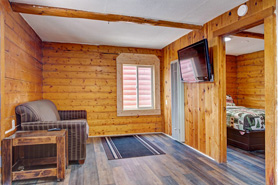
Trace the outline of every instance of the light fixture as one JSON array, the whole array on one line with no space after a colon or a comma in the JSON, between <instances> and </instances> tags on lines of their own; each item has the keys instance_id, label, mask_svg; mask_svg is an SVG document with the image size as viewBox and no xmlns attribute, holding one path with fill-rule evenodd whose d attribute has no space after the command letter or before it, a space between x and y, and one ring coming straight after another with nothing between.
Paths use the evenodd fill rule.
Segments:
<instances>
[{"instance_id":1,"label":"light fixture","mask_svg":"<svg viewBox=\"0 0 278 185\"><path fill-rule=\"evenodd\" d=\"M247 14L248 10L248 6L246 5L241 5L238 9L237 13L239 16L243 16Z\"/></svg>"},{"instance_id":2,"label":"light fixture","mask_svg":"<svg viewBox=\"0 0 278 185\"><path fill-rule=\"evenodd\" d=\"M227 42L232 40L232 38L230 37L224 37L224 41Z\"/></svg>"}]
</instances>

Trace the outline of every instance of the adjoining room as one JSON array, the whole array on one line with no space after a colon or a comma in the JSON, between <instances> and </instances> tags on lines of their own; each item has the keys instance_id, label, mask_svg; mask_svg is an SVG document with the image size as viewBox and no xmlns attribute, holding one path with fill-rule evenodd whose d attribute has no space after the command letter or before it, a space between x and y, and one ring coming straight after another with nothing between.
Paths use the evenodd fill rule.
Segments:
<instances>
[{"instance_id":1,"label":"adjoining room","mask_svg":"<svg viewBox=\"0 0 278 185\"><path fill-rule=\"evenodd\" d=\"M264 25L262 24L255 27L225 37L226 45L226 85L227 125L227 141L228 145L227 156L227 163L236 166L249 166L245 169L251 174L257 173L256 177L260 178L263 182L265 178L265 94L265 71L264 48ZM251 166L246 165L250 163Z\"/></svg>"}]
</instances>

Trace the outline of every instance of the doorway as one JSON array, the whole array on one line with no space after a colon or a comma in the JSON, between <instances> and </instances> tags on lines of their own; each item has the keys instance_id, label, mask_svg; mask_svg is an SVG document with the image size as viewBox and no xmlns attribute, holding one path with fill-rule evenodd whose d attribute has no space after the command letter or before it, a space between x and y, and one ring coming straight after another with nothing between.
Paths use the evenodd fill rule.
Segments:
<instances>
[{"instance_id":1,"label":"doorway","mask_svg":"<svg viewBox=\"0 0 278 185\"><path fill-rule=\"evenodd\" d=\"M264 39L264 24L262 24L224 37L226 47L226 112L227 134L227 163L231 166L237 167L242 166L237 170L238 174L242 171L247 172L246 176L263 184L265 183L265 99L265 74ZM256 173L256 176L250 175Z\"/></svg>"},{"instance_id":2,"label":"doorway","mask_svg":"<svg viewBox=\"0 0 278 185\"><path fill-rule=\"evenodd\" d=\"M178 141L183 142L185 141L185 137L184 118L184 84L181 82L181 78L180 73L179 64L178 60L174 60L176 61L171 62L171 94L172 120L172 137Z\"/></svg>"}]
</instances>

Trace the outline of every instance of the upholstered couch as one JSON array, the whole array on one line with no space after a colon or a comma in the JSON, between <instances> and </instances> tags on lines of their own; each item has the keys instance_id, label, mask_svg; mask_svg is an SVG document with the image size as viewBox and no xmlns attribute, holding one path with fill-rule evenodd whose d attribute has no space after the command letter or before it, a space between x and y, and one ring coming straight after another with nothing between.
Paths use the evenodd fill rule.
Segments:
<instances>
[{"instance_id":1,"label":"upholstered couch","mask_svg":"<svg viewBox=\"0 0 278 185\"><path fill-rule=\"evenodd\" d=\"M55 105L52 101L48 100L39 100L25 103L17 106L15 110L17 118L17 125L19 126L19 130L27 131L36 130L46 130L52 128L59 128L68 130L68 151L70 161L80 161L80 163L84 162L86 155L86 142L88 135L87 113L83 110L74 110L58 111ZM24 158L33 158L50 157L56 155L56 149L55 145L40 145L36 146L31 146L25 147L24 154Z\"/></svg>"}]
</instances>

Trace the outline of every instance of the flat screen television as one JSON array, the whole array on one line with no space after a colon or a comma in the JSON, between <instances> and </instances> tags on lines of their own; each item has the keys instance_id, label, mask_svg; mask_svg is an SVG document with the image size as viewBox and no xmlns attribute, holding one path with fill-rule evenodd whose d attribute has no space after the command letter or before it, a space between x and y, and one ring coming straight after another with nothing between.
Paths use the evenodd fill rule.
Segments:
<instances>
[{"instance_id":1,"label":"flat screen television","mask_svg":"<svg viewBox=\"0 0 278 185\"><path fill-rule=\"evenodd\" d=\"M187 82L192 83L196 82L213 81L213 77L210 60L208 48L208 44L207 39L205 39L198 42L188 46L178 51L178 56L180 69L181 79L182 82Z\"/></svg>"}]
</instances>

